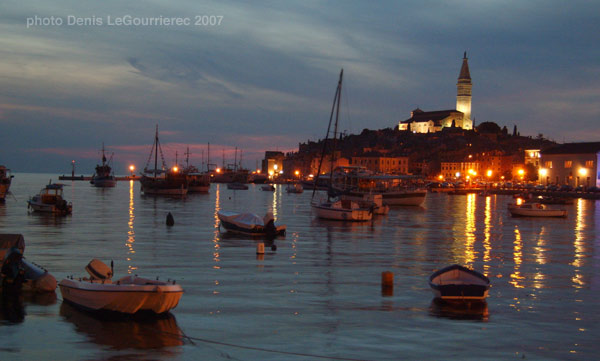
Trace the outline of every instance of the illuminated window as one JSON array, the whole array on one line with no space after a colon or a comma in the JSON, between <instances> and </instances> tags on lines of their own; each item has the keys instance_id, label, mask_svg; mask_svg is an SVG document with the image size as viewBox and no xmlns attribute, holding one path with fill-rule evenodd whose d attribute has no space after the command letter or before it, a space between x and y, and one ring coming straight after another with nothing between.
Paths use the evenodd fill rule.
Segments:
<instances>
[{"instance_id":1,"label":"illuminated window","mask_svg":"<svg viewBox=\"0 0 600 361\"><path fill-rule=\"evenodd\" d=\"M586 160L585 167L588 168L593 168L594 166L594 161L592 160L588 160L587 162Z\"/></svg>"},{"instance_id":2,"label":"illuminated window","mask_svg":"<svg viewBox=\"0 0 600 361\"><path fill-rule=\"evenodd\" d=\"M552 168L552 161L546 161L545 164L545 168L553 169Z\"/></svg>"},{"instance_id":3,"label":"illuminated window","mask_svg":"<svg viewBox=\"0 0 600 361\"><path fill-rule=\"evenodd\" d=\"M564 168L571 168L572 166L572 161L565 161L564 164Z\"/></svg>"}]
</instances>

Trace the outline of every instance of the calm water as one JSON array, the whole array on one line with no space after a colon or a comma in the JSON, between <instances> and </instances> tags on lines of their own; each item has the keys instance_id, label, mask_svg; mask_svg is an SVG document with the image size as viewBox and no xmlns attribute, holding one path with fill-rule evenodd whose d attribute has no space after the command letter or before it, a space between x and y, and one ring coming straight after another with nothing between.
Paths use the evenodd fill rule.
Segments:
<instances>
[{"instance_id":1,"label":"calm water","mask_svg":"<svg viewBox=\"0 0 600 361\"><path fill-rule=\"evenodd\" d=\"M393 208L390 213L367 224L349 224L316 220L309 206L311 193L287 194L281 185L272 194L252 185L248 191L233 191L214 183L209 194L190 195L184 200L141 196L138 183L121 182L113 189L95 189L87 182L67 182L65 197L74 203L73 216L58 218L27 213L26 200L56 175L15 174L11 195L0 207L0 233L23 233L26 243L25 257L44 266L59 280L68 275L85 275L84 266L93 258L115 263L116 278L132 272L141 276L176 279L186 290L178 307L166 317L155 319L101 319L63 304L58 289L55 297L24 297L24 310L13 304L4 305L0 317L0 360L99 360L125 358L129 360L203 359L208 360L305 360L318 358L383 360L422 359L598 359L600 276L600 240L595 225L600 222L600 203L583 199L568 207L568 219L512 219L506 209L510 196L456 196L429 194L423 208ZM453 263L466 264L485 273L493 281L486 307L450 308L433 303L427 279L434 270ZM262 215L272 209L278 224L287 224L288 236L274 241L278 248L257 259L255 240L227 237L218 232L216 214L218 210L250 211ZM393 271L396 285L392 296L383 296L381 290L381 271ZM165 227L166 213L174 214L175 227Z\"/></svg>"}]
</instances>

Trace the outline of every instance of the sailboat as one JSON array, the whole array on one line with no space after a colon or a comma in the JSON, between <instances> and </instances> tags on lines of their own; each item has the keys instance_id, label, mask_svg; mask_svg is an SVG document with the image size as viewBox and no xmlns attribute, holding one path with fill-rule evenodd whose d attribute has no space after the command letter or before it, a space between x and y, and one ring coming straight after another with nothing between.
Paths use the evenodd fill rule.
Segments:
<instances>
[{"instance_id":1,"label":"sailboat","mask_svg":"<svg viewBox=\"0 0 600 361\"><path fill-rule=\"evenodd\" d=\"M92 178L90 182L96 187L115 187L117 182L115 177L109 164L112 159L112 154L110 160L107 161L105 154L104 143L102 145L102 165L97 165L95 169L95 173Z\"/></svg>"},{"instance_id":2,"label":"sailboat","mask_svg":"<svg viewBox=\"0 0 600 361\"><path fill-rule=\"evenodd\" d=\"M332 189L334 161L336 144L340 102L341 97L343 74L343 68L340 75L333 103L326 135L324 140L322 153L313 190L311 205L319 218L334 220L349 221L367 221L372 219L373 211L373 207L362 207L356 202L345 199L334 199ZM320 202L315 202L314 198L324 157L326 152L330 129L333 117L335 111L335 120L333 136L333 143L329 175L327 199Z\"/></svg>"},{"instance_id":3,"label":"sailboat","mask_svg":"<svg viewBox=\"0 0 600 361\"><path fill-rule=\"evenodd\" d=\"M144 194L159 195L164 195L183 196L187 194L188 190L188 184L185 174L177 166L167 169L162 152L158 136L158 124L156 128L154 143L146 165L140 179L141 189ZM154 156L154 169L148 169L148 165L153 154ZM158 152L161 152L162 168L158 170Z\"/></svg>"}]
</instances>

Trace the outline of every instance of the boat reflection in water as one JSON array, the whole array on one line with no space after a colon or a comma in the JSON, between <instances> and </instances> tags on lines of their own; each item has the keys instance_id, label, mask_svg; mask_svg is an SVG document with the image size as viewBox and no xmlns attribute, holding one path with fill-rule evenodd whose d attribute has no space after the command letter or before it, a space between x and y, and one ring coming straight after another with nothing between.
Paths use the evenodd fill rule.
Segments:
<instances>
[{"instance_id":1,"label":"boat reflection in water","mask_svg":"<svg viewBox=\"0 0 600 361\"><path fill-rule=\"evenodd\" d=\"M7 292L0 294L0 322L17 323L23 322L26 314L25 307L27 304L31 304L43 306L48 306L56 303L57 297L55 292L36 293L32 292L25 292L24 291L11 293Z\"/></svg>"},{"instance_id":2,"label":"boat reflection in water","mask_svg":"<svg viewBox=\"0 0 600 361\"><path fill-rule=\"evenodd\" d=\"M138 314L134 315L125 315L108 312L89 312L81 311L63 301L60 310L60 315L67 321L74 324L77 332L85 335L94 343L111 347L118 350L127 349L156 349L183 345L183 332L179 329L174 315L168 313L157 315Z\"/></svg>"},{"instance_id":3,"label":"boat reflection in water","mask_svg":"<svg viewBox=\"0 0 600 361\"><path fill-rule=\"evenodd\" d=\"M431 303L429 310L429 315L440 318L446 318L458 320L474 320L487 321L489 318L488 306L486 301L447 301L436 298L434 298Z\"/></svg>"}]
</instances>

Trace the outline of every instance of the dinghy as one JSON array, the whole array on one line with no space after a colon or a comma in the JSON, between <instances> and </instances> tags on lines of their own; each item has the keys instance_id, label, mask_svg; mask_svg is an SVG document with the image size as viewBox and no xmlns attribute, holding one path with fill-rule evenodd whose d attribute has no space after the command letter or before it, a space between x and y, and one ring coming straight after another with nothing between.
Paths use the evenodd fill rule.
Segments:
<instances>
[{"instance_id":1,"label":"dinghy","mask_svg":"<svg viewBox=\"0 0 600 361\"><path fill-rule=\"evenodd\" d=\"M85 268L90 278L79 278L69 277L59 282L59 287L64 300L76 306L92 311L103 310L132 314L141 311L147 311L159 314L169 311L177 306L183 293L182 287L173 281L162 281L143 278L133 275L123 277L116 281L112 281L113 269L99 260L93 259Z\"/></svg>"},{"instance_id":2,"label":"dinghy","mask_svg":"<svg viewBox=\"0 0 600 361\"><path fill-rule=\"evenodd\" d=\"M567 209L557 209L549 208L544 205L540 203L523 203L521 204L509 204L508 209L512 216L515 217L567 217Z\"/></svg>"},{"instance_id":3,"label":"dinghy","mask_svg":"<svg viewBox=\"0 0 600 361\"><path fill-rule=\"evenodd\" d=\"M222 226L229 232L258 237L265 236L270 236L274 237L280 235L285 235L286 229L285 225L275 227L273 214L269 212L262 218L255 214L249 213L241 213L225 211L222 211L217 213L220 222L219 226Z\"/></svg>"},{"instance_id":4,"label":"dinghy","mask_svg":"<svg viewBox=\"0 0 600 361\"><path fill-rule=\"evenodd\" d=\"M444 268L433 273L429 279L429 284L434 294L435 298L439 298L443 300L483 300L487 297L490 286L490 281L487 277L480 273L462 266L456 264Z\"/></svg>"}]
</instances>

